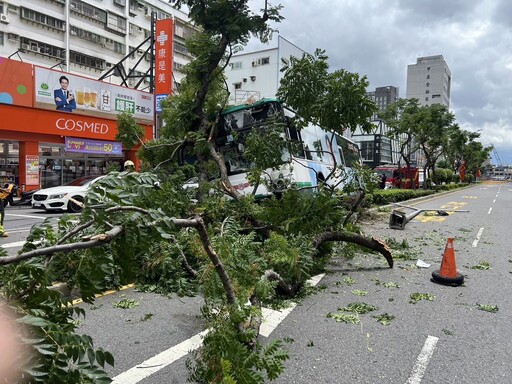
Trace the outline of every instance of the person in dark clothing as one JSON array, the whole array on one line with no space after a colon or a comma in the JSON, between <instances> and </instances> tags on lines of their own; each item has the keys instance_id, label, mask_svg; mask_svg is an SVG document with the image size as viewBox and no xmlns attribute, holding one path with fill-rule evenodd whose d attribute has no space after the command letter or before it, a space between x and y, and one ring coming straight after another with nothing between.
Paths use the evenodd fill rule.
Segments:
<instances>
[{"instance_id":1,"label":"person in dark clothing","mask_svg":"<svg viewBox=\"0 0 512 384\"><path fill-rule=\"evenodd\" d=\"M385 174L382 174L381 177L379 185L380 189L385 189L386 183L387 178Z\"/></svg>"},{"instance_id":2,"label":"person in dark clothing","mask_svg":"<svg viewBox=\"0 0 512 384\"><path fill-rule=\"evenodd\" d=\"M72 112L76 107L76 102L74 96L68 88L69 81L66 76L60 76L59 80L61 88L54 90L54 98L57 110L67 112Z\"/></svg>"}]
</instances>

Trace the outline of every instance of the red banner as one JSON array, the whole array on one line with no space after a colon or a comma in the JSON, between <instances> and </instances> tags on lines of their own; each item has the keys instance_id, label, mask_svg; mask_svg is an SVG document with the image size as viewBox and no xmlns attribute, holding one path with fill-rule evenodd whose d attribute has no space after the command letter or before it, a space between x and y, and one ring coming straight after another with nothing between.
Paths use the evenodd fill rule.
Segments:
<instances>
[{"instance_id":1,"label":"red banner","mask_svg":"<svg viewBox=\"0 0 512 384\"><path fill-rule=\"evenodd\" d=\"M172 91L173 80L172 76L173 64L173 20L171 19L156 20L155 52L155 95L170 95Z\"/></svg>"}]
</instances>

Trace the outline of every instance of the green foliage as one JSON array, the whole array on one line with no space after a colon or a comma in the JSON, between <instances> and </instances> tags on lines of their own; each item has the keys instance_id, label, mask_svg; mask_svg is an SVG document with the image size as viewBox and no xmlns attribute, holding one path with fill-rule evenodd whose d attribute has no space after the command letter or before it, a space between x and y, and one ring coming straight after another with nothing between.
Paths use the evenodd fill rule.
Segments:
<instances>
[{"instance_id":1,"label":"green foliage","mask_svg":"<svg viewBox=\"0 0 512 384\"><path fill-rule=\"evenodd\" d=\"M372 316L374 318L380 323L383 325L390 325L391 321L396 318L395 317L395 316L384 313L384 314Z\"/></svg>"},{"instance_id":2,"label":"green foliage","mask_svg":"<svg viewBox=\"0 0 512 384\"><path fill-rule=\"evenodd\" d=\"M284 72L277 95L280 99L297 113L297 122L299 126L304 125L310 122L323 127L327 130L342 134L342 130L348 128L353 132L359 126L363 131L368 132L374 127L368 120L377 110L376 105L367 94L366 90L369 84L366 76L361 77L356 73L352 73L342 69L329 72L328 57L323 50L317 49L313 55L305 53L302 58L291 57L289 61L283 59L283 67L280 71Z\"/></svg>"},{"instance_id":3,"label":"green foliage","mask_svg":"<svg viewBox=\"0 0 512 384\"><path fill-rule=\"evenodd\" d=\"M128 309L133 308L139 306L139 302L134 299L129 298L125 298L113 303L113 305L114 308Z\"/></svg>"},{"instance_id":4,"label":"green foliage","mask_svg":"<svg viewBox=\"0 0 512 384\"><path fill-rule=\"evenodd\" d=\"M269 380L276 379L284 368L283 364L288 358L288 354L282 347L283 343L278 340L272 340L265 347L259 343L252 345L250 340L254 340L254 331L249 329L243 332L237 331L237 324L248 320L254 310L247 307L240 309L214 307L216 308L205 308L203 312L207 320L209 331L203 341L203 348L193 353L194 359L187 360L187 366L190 372L190 379L201 383L240 383L257 384L265 382L265 377Z\"/></svg>"},{"instance_id":5,"label":"green foliage","mask_svg":"<svg viewBox=\"0 0 512 384\"><path fill-rule=\"evenodd\" d=\"M104 370L105 364L114 365L114 360L111 354L101 349L95 349L92 339L86 335L79 335L75 333L76 326L75 318L86 315L83 309L71 306L61 298L61 294L48 288L51 283L49 276L44 265L44 258L40 258L22 262L18 264L5 266L0 269L0 280L3 284L0 289L0 297L6 300L17 320L24 328L21 332L26 336L23 340L27 348L27 355L20 372L25 378L23 382L40 383L73 383L84 382L107 383L111 381Z\"/></svg>"},{"instance_id":6,"label":"green foliage","mask_svg":"<svg viewBox=\"0 0 512 384\"><path fill-rule=\"evenodd\" d=\"M271 224L277 228L284 232L306 234L316 234L330 228L332 229L337 228L345 216L346 212L338 199L332 197L331 193L326 190L321 190L314 194L307 191L309 190L299 191L291 190L286 192L278 199L274 197L262 202L261 205L264 209L260 213L260 219Z\"/></svg>"},{"instance_id":7,"label":"green foliage","mask_svg":"<svg viewBox=\"0 0 512 384\"><path fill-rule=\"evenodd\" d=\"M144 131L142 127L138 125L133 116L133 115L128 112L123 112L118 115L117 124L117 132L115 136L115 140L122 143L124 148L130 149L138 144L142 143L144 136Z\"/></svg>"},{"instance_id":8,"label":"green foliage","mask_svg":"<svg viewBox=\"0 0 512 384\"><path fill-rule=\"evenodd\" d=\"M490 312L493 313L498 311L499 310L498 306L494 305L484 304L477 304L477 309L484 311Z\"/></svg>"},{"instance_id":9,"label":"green foliage","mask_svg":"<svg viewBox=\"0 0 512 384\"><path fill-rule=\"evenodd\" d=\"M419 197L426 196L430 195L435 193L435 191L427 190L420 190L398 189L390 189L388 190L376 190L371 194L366 196L365 199L372 204L379 205L386 205L395 202L399 202L408 200Z\"/></svg>"},{"instance_id":10,"label":"green foliage","mask_svg":"<svg viewBox=\"0 0 512 384\"><path fill-rule=\"evenodd\" d=\"M414 304L416 304L418 301L423 300L431 301L435 300L435 296L427 293L420 293L416 292L411 294L409 303Z\"/></svg>"},{"instance_id":11,"label":"green foliage","mask_svg":"<svg viewBox=\"0 0 512 384\"><path fill-rule=\"evenodd\" d=\"M479 262L479 264L469 267L472 269L485 270L489 270L490 268L490 263L486 261L483 260Z\"/></svg>"},{"instance_id":12,"label":"green foliage","mask_svg":"<svg viewBox=\"0 0 512 384\"><path fill-rule=\"evenodd\" d=\"M314 252L309 243L309 238L304 236L291 236L285 237L276 233L272 233L269 239L266 240L263 245L262 253L268 261L268 265L283 278L288 282L294 286L302 285L305 281L311 277L311 272L313 265L313 258Z\"/></svg>"},{"instance_id":13,"label":"green foliage","mask_svg":"<svg viewBox=\"0 0 512 384\"><path fill-rule=\"evenodd\" d=\"M138 286L138 290L143 291L167 294L172 292L180 296L195 296L198 291L198 282L195 277L190 275L183 267L183 257L186 257L187 262L195 269L199 268L197 258L187 250L183 244L187 245L187 239L184 235L182 240L173 243L161 242L151 245L147 252L139 257L141 267L137 275Z\"/></svg>"}]
</instances>

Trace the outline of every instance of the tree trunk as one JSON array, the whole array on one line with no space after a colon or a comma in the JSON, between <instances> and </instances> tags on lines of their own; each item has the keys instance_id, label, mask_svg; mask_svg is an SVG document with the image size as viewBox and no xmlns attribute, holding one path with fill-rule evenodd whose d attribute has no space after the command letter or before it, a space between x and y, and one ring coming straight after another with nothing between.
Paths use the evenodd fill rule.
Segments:
<instances>
[{"instance_id":1,"label":"tree trunk","mask_svg":"<svg viewBox=\"0 0 512 384\"><path fill-rule=\"evenodd\" d=\"M333 231L335 232L326 232L317 236L313 241L312 244L316 249L325 242L330 241L342 241L357 244L378 252L382 254L387 261L390 268L392 268L394 263L390 248L386 243L381 240L374 238L369 238L355 233L347 232Z\"/></svg>"}]
</instances>

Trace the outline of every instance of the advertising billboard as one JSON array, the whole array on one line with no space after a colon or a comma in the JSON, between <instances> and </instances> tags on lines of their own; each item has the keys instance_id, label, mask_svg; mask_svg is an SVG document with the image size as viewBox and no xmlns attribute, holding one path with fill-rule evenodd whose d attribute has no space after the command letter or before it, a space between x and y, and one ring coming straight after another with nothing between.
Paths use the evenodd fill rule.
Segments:
<instances>
[{"instance_id":1,"label":"advertising billboard","mask_svg":"<svg viewBox=\"0 0 512 384\"><path fill-rule=\"evenodd\" d=\"M34 66L35 94L35 107L43 109L56 110L69 113L93 116L98 118L117 119L117 115L123 112L130 112L138 122L153 124L154 118L154 99L153 94L111 84L41 67Z\"/></svg>"},{"instance_id":2,"label":"advertising billboard","mask_svg":"<svg viewBox=\"0 0 512 384\"><path fill-rule=\"evenodd\" d=\"M112 141L103 141L87 139L70 137L65 137L65 151L68 152L89 153L94 154L122 155L122 144L118 142Z\"/></svg>"},{"instance_id":3,"label":"advertising billboard","mask_svg":"<svg viewBox=\"0 0 512 384\"><path fill-rule=\"evenodd\" d=\"M156 101L155 108L157 113L161 112L160 104L161 100L166 98L172 93L173 79L173 20L171 19L156 20L155 57L155 89Z\"/></svg>"},{"instance_id":4,"label":"advertising billboard","mask_svg":"<svg viewBox=\"0 0 512 384\"><path fill-rule=\"evenodd\" d=\"M0 57L0 103L5 104L16 105L30 107L32 106L33 93L32 70L32 65L11 59Z\"/></svg>"}]
</instances>

